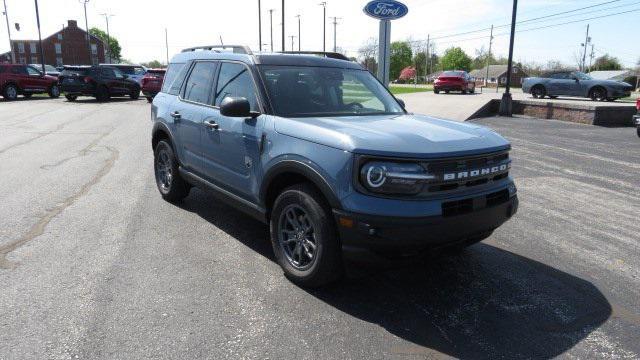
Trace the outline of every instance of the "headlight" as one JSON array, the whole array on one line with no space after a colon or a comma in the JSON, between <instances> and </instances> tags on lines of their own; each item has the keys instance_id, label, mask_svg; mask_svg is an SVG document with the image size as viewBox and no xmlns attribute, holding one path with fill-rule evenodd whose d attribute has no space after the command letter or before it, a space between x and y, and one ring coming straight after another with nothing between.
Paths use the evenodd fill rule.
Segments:
<instances>
[{"instance_id":1,"label":"headlight","mask_svg":"<svg viewBox=\"0 0 640 360\"><path fill-rule=\"evenodd\" d=\"M376 161L371 161L364 164L360 170L360 182L367 190L375 193L388 194L396 194L409 195L419 193L426 182L435 178L433 175L428 174L424 168L418 164L412 163L403 163Z\"/></svg>"}]
</instances>

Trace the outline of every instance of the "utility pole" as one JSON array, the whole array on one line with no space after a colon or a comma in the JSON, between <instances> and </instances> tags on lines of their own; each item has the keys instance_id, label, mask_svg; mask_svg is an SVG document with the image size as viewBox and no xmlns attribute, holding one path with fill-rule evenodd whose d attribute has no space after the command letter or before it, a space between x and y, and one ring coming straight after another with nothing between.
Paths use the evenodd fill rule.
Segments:
<instances>
[{"instance_id":1,"label":"utility pole","mask_svg":"<svg viewBox=\"0 0 640 360\"><path fill-rule=\"evenodd\" d=\"M282 25L281 44L281 51L285 52L285 0L283 0L281 1L282 5L282 15L281 13L282 21Z\"/></svg>"},{"instance_id":2,"label":"utility pole","mask_svg":"<svg viewBox=\"0 0 640 360\"><path fill-rule=\"evenodd\" d=\"M269 9L270 17L270 48L272 53L274 51L273 42L273 20L272 16L275 9Z\"/></svg>"},{"instance_id":3,"label":"utility pole","mask_svg":"<svg viewBox=\"0 0 640 360\"><path fill-rule=\"evenodd\" d=\"M293 53L294 49L294 40L296 37L295 35L291 35L289 36L291 40L291 50Z\"/></svg>"},{"instance_id":4,"label":"utility pole","mask_svg":"<svg viewBox=\"0 0 640 360\"><path fill-rule=\"evenodd\" d=\"M262 50L262 36L261 29L262 31L261 18L261 0L258 0L258 26L259 28L258 33L258 37L259 47L260 53Z\"/></svg>"},{"instance_id":5,"label":"utility pole","mask_svg":"<svg viewBox=\"0 0 640 360\"><path fill-rule=\"evenodd\" d=\"M486 72L484 82L484 86L486 87L488 82L489 70L491 55L493 38L493 27L494 29L493 23L491 27L490 38L489 47L486 64ZM498 83L497 86L498 88Z\"/></svg>"},{"instance_id":6,"label":"utility pole","mask_svg":"<svg viewBox=\"0 0 640 360\"><path fill-rule=\"evenodd\" d=\"M3 0L4 6L4 14L6 19L6 23L9 41L10 49L11 62L14 63L16 62L15 57L13 50L11 38L11 33L9 24L9 20L6 3L6 0Z\"/></svg>"},{"instance_id":7,"label":"utility pole","mask_svg":"<svg viewBox=\"0 0 640 360\"><path fill-rule=\"evenodd\" d=\"M586 66L586 56L588 44L590 43L589 32L589 23L587 26L585 41L582 45L584 48L582 60L581 65L581 71L584 71Z\"/></svg>"},{"instance_id":8,"label":"utility pole","mask_svg":"<svg viewBox=\"0 0 640 360\"><path fill-rule=\"evenodd\" d=\"M298 51L301 51L301 15L299 14L295 16L298 18Z\"/></svg>"},{"instance_id":9,"label":"utility pole","mask_svg":"<svg viewBox=\"0 0 640 360\"><path fill-rule=\"evenodd\" d=\"M426 57L425 60L425 84L429 83L428 82L429 69L430 55L430 34L428 34L427 41L427 48L425 53Z\"/></svg>"},{"instance_id":10,"label":"utility pole","mask_svg":"<svg viewBox=\"0 0 640 360\"><path fill-rule=\"evenodd\" d=\"M87 4L90 0L78 0L83 4L84 8L85 21L86 33L86 39L89 57L89 64L93 63L92 62L92 52L90 42L90 37L89 33L88 22L86 6Z\"/></svg>"},{"instance_id":11,"label":"utility pole","mask_svg":"<svg viewBox=\"0 0 640 360\"><path fill-rule=\"evenodd\" d=\"M169 64L169 57L168 40L168 31L166 27L165 30L165 42L166 54L166 58L167 68Z\"/></svg>"},{"instance_id":12,"label":"utility pole","mask_svg":"<svg viewBox=\"0 0 640 360\"><path fill-rule=\"evenodd\" d=\"M513 65L513 53L515 33L516 22L517 12L517 0L513 0L513 5L511 25L510 40L508 63L507 75L506 84L506 88L505 92L502 97L499 109L499 114L502 116L506 116L511 117L513 112L513 108L512 99L510 91L512 73Z\"/></svg>"},{"instance_id":13,"label":"utility pole","mask_svg":"<svg viewBox=\"0 0 640 360\"><path fill-rule=\"evenodd\" d=\"M328 2L324 1L319 4L320 5L323 7L323 52L326 52L326 7L327 3Z\"/></svg>"},{"instance_id":14,"label":"utility pole","mask_svg":"<svg viewBox=\"0 0 640 360\"><path fill-rule=\"evenodd\" d=\"M106 44L108 59L108 63L112 63L111 52L110 42L109 21L109 17L114 16L113 14L102 13L101 15L105 17L107 33L107 39Z\"/></svg>"},{"instance_id":15,"label":"utility pole","mask_svg":"<svg viewBox=\"0 0 640 360\"><path fill-rule=\"evenodd\" d=\"M342 18L336 17L331 17L333 18L334 34L334 41L333 52L337 52L337 24L338 24L337 20Z\"/></svg>"},{"instance_id":16,"label":"utility pole","mask_svg":"<svg viewBox=\"0 0 640 360\"><path fill-rule=\"evenodd\" d=\"M45 65L44 54L42 44L41 33L40 26L40 22L38 4L38 0L35 0L35 6L37 22L39 41L40 53L42 70L42 74L44 75L46 74Z\"/></svg>"}]
</instances>

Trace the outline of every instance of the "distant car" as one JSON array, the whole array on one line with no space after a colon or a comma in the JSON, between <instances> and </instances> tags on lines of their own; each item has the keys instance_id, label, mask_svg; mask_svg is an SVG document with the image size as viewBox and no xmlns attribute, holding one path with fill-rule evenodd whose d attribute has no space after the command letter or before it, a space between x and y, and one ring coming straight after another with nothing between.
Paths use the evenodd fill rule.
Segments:
<instances>
[{"instance_id":1,"label":"distant car","mask_svg":"<svg viewBox=\"0 0 640 360\"><path fill-rule=\"evenodd\" d=\"M640 138L640 98L636 100L636 104L637 114L633 116L633 121L637 128L637 134Z\"/></svg>"},{"instance_id":2,"label":"distant car","mask_svg":"<svg viewBox=\"0 0 640 360\"><path fill-rule=\"evenodd\" d=\"M45 65L45 74L51 76L58 78L61 73L58 69L50 65ZM40 64L31 64L29 65L33 67L40 71L42 70L42 65Z\"/></svg>"},{"instance_id":3,"label":"distant car","mask_svg":"<svg viewBox=\"0 0 640 360\"><path fill-rule=\"evenodd\" d=\"M20 94L29 99L33 94L42 93L48 93L50 97L55 98L59 97L60 93L60 89L58 85L58 79L44 74L32 66L20 64L0 64L0 92L5 100L15 100Z\"/></svg>"},{"instance_id":4,"label":"distant car","mask_svg":"<svg viewBox=\"0 0 640 360\"><path fill-rule=\"evenodd\" d=\"M148 69L146 75L142 78L141 85L143 95L147 98L148 102L152 102L152 101L155 96L161 89L166 69Z\"/></svg>"},{"instance_id":5,"label":"distant car","mask_svg":"<svg viewBox=\"0 0 640 360\"><path fill-rule=\"evenodd\" d=\"M438 76L434 83L434 93L438 94L442 91L448 94L451 91L459 91L465 94L475 92L475 80L465 71L446 71Z\"/></svg>"},{"instance_id":6,"label":"distant car","mask_svg":"<svg viewBox=\"0 0 640 360\"><path fill-rule=\"evenodd\" d=\"M143 66L139 65L121 64L99 64L102 66L108 66L116 68L120 70L123 74L127 75L129 79L136 81L140 85L142 80L147 71L147 68Z\"/></svg>"},{"instance_id":7,"label":"distant car","mask_svg":"<svg viewBox=\"0 0 640 360\"><path fill-rule=\"evenodd\" d=\"M561 71L549 73L547 76L526 78L523 81L522 89L524 93L530 93L535 98L541 99L547 96L553 99L562 96L583 97L590 98L595 101L613 101L617 99L630 96L633 86L625 82L609 80L596 80L588 75L578 71Z\"/></svg>"},{"instance_id":8,"label":"distant car","mask_svg":"<svg viewBox=\"0 0 640 360\"><path fill-rule=\"evenodd\" d=\"M140 91L140 87L138 83L130 79L118 69L110 66L98 65L100 66L70 66L65 68L59 78L60 85L68 101L75 101L78 96L90 96L94 97L99 101L105 101L114 96L128 96L134 100L139 98Z\"/></svg>"}]
</instances>

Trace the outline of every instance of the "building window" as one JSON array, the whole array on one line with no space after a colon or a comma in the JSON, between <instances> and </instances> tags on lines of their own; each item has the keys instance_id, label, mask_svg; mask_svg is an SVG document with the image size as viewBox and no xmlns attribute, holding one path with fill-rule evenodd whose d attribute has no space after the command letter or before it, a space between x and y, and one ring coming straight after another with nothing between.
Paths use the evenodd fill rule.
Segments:
<instances>
[{"instance_id":1,"label":"building window","mask_svg":"<svg viewBox=\"0 0 640 360\"><path fill-rule=\"evenodd\" d=\"M32 64L36 64L40 61L38 61L38 57L36 56L31 56L31 62Z\"/></svg>"},{"instance_id":2,"label":"building window","mask_svg":"<svg viewBox=\"0 0 640 360\"><path fill-rule=\"evenodd\" d=\"M61 44L59 43L55 43L55 53L57 54L61 54Z\"/></svg>"},{"instance_id":3,"label":"building window","mask_svg":"<svg viewBox=\"0 0 640 360\"><path fill-rule=\"evenodd\" d=\"M22 64L26 64L26 58L23 56L19 58L19 63Z\"/></svg>"},{"instance_id":4,"label":"building window","mask_svg":"<svg viewBox=\"0 0 640 360\"><path fill-rule=\"evenodd\" d=\"M64 39L63 38L63 37L62 33L58 33L57 35L57 39L60 40Z\"/></svg>"},{"instance_id":5,"label":"building window","mask_svg":"<svg viewBox=\"0 0 640 360\"><path fill-rule=\"evenodd\" d=\"M32 53L33 54L37 52L36 47L36 43L32 43L34 42L30 43L30 53Z\"/></svg>"},{"instance_id":6,"label":"building window","mask_svg":"<svg viewBox=\"0 0 640 360\"><path fill-rule=\"evenodd\" d=\"M63 66L63 61L62 57L57 57L56 60L56 66Z\"/></svg>"},{"instance_id":7,"label":"building window","mask_svg":"<svg viewBox=\"0 0 640 360\"><path fill-rule=\"evenodd\" d=\"M514 74L517 74L518 73L518 69L514 67L512 70L513 75Z\"/></svg>"},{"instance_id":8,"label":"building window","mask_svg":"<svg viewBox=\"0 0 640 360\"><path fill-rule=\"evenodd\" d=\"M492 77L491 80L492 83L495 83L496 82L496 78L494 77Z\"/></svg>"},{"instance_id":9,"label":"building window","mask_svg":"<svg viewBox=\"0 0 640 360\"><path fill-rule=\"evenodd\" d=\"M92 55L97 55L97 45L95 44L91 44L91 49Z\"/></svg>"},{"instance_id":10,"label":"building window","mask_svg":"<svg viewBox=\"0 0 640 360\"><path fill-rule=\"evenodd\" d=\"M18 42L18 49L19 53L23 54L25 51L25 47L24 43L20 42Z\"/></svg>"}]
</instances>

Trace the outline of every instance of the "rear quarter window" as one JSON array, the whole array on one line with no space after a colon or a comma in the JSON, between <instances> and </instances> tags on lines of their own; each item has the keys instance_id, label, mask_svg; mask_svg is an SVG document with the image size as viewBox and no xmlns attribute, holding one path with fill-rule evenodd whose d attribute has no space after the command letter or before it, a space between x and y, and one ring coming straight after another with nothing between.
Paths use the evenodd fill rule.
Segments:
<instances>
[{"instance_id":1,"label":"rear quarter window","mask_svg":"<svg viewBox=\"0 0 640 360\"><path fill-rule=\"evenodd\" d=\"M185 63L171 63L167 69L165 74L162 88L160 92L167 93L173 95L178 95L180 91L181 86L186 74L187 67L185 67Z\"/></svg>"}]
</instances>

